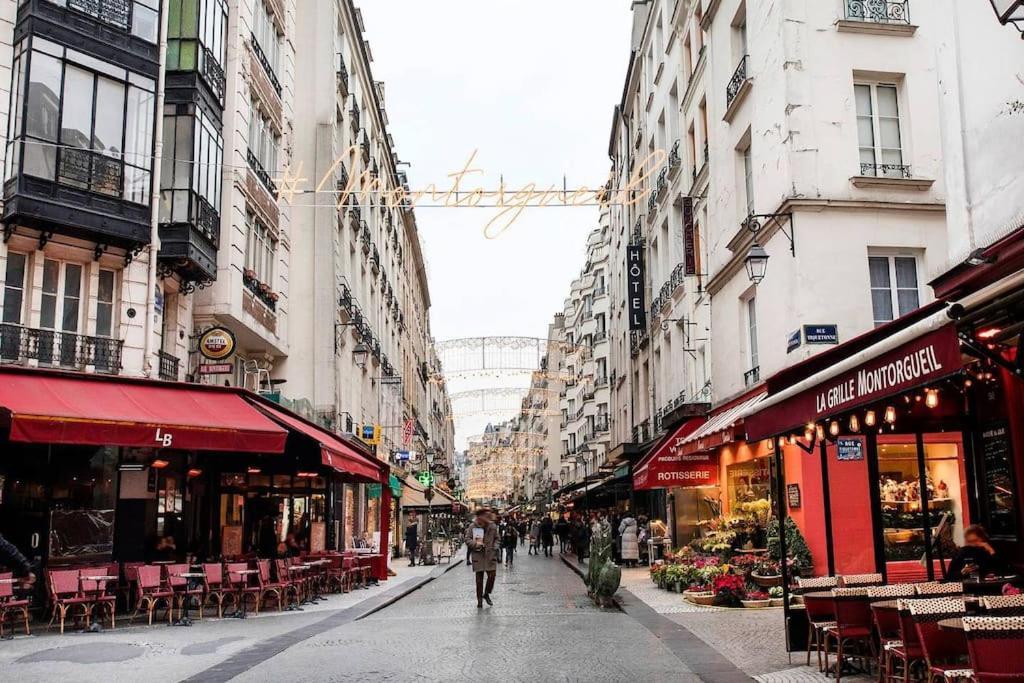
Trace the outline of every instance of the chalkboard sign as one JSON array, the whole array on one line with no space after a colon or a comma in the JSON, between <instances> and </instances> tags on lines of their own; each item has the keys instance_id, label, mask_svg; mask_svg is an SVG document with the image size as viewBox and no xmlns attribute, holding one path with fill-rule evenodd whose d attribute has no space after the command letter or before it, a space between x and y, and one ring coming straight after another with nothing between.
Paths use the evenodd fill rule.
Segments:
<instances>
[{"instance_id":1,"label":"chalkboard sign","mask_svg":"<svg viewBox=\"0 0 1024 683\"><path fill-rule=\"evenodd\" d=\"M1012 468L1010 434L1006 423L992 423L980 429L980 450L984 465L984 473L987 509L987 528L994 537L1016 537L1018 532L1016 517L1015 486Z\"/></svg>"},{"instance_id":2,"label":"chalkboard sign","mask_svg":"<svg viewBox=\"0 0 1024 683\"><path fill-rule=\"evenodd\" d=\"M836 440L837 452L837 461L859 461L864 460L863 443L860 439L852 438L840 438Z\"/></svg>"},{"instance_id":3,"label":"chalkboard sign","mask_svg":"<svg viewBox=\"0 0 1024 683\"><path fill-rule=\"evenodd\" d=\"M788 505L790 509L797 509L801 508L801 494L799 484L787 484L787 495Z\"/></svg>"}]
</instances>

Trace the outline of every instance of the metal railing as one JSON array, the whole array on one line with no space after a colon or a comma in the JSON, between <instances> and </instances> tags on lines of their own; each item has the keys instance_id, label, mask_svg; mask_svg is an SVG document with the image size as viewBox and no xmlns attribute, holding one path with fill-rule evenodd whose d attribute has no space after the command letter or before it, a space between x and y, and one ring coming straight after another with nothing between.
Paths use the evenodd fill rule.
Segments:
<instances>
[{"instance_id":1,"label":"metal railing","mask_svg":"<svg viewBox=\"0 0 1024 683\"><path fill-rule=\"evenodd\" d=\"M220 101L224 99L226 87L226 75L223 67L218 59L209 49L204 47L200 75L212 89Z\"/></svg>"},{"instance_id":2,"label":"metal railing","mask_svg":"<svg viewBox=\"0 0 1024 683\"><path fill-rule=\"evenodd\" d=\"M661 287L659 293L652 302L651 311L652 318L656 316L664 306L668 304L678 288L682 286L685 282L685 264L679 263L673 270L668 280Z\"/></svg>"},{"instance_id":3,"label":"metal railing","mask_svg":"<svg viewBox=\"0 0 1024 683\"><path fill-rule=\"evenodd\" d=\"M275 183L256 155L251 149L247 149L247 160L248 164L260 182L276 201L278 197L278 189Z\"/></svg>"},{"instance_id":4,"label":"metal railing","mask_svg":"<svg viewBox=\"0 0 1024 683\"><path fill-rule=\"evenodd\" d=\"M180 359L162 350L158 352L159 364L159 379L169 381L178 381L179 377Z\"/></svg>"},{"instance_id":5,"label":"metal railing","mask_svg":"<svg viewBox=\"0 0 1024 683\"><path fill-rule=\"evenodd\" d=\"M68 332L28 328L9 323L1 323L0 328L0 363L25 363L31 360L37 361L39 365L80 370L91 368L97 373L117 374L121 371L123 341L104 337L91 337Z\"/></svg>"},{"instance_id":6,"label":"metal railing","mask_svg":"<svg viewBox=\"0 0 1024 683\"><path fill-rule=\"evenodd\" d=\"M58 166L57 181L62 184L87 190L110 196L121 196L123 166L121 161L98 152L79 148L65 147L60 150L60 162Z\"/></svg>"},{"instance_id":7,"label":"metal railing","mask_svg":"<svg viewBox=\"0 0 1024 683\"><path fill-rule=\"evenodd\" d=\"M251 36L251 44L253 52L263 69L276 93L280 97L282 94L282 87L273 67L260 45L254 33Z\"/></svg>"},{"instance_id":8,"label":"metal railing","mask_svg":"<svg viewBox=\"0 0 1024 683\"><path fill-rule=\"evenodd\" d=\"M911 179L912 177L911 168L909 165L895 164L886 164L860 163L860 171L862 176Z\"/></svg>"},{"instance_id":9,"label":"metal railing","mask_svg":"<svg viewBox=\"0 0 1024 683\"><path fill-rule=\"evenodd\" d=\"M909 0L845 0L845 18L848 20L878 23L895 23L910 24L909 9Z\"/></svg>"},{"instance_id":10,"label":"metal railing","mask_svg":"<svg viewBox=\"0 0 1024 683\"><path fill-rule=\"evenodd\" d=\"M742 86L748 79L747 70L748 56L744 55L740 61L729 82L726 89L727 107L732 104L739 92Z\"/></svg>"},{"instance_id":11,"label":"metal railing","mask_svg":"<svg viewBox=\"0 0 1024 683\"><path fill-rule=\"evenodd\" d=\"M759 366L757 366L748 371L744 373L744 383L747 388L757 383L760 379L760 373Z\"/></svg>"},{"instance_id":12,"label":"metal railing","mask_svg":"<svg viewBox=\"0 0 1024 683\"><path fill-rule=\"evenodd\" d=\"M127 30L130 26L131 9L129 0L67 0L67 6L71 9L93 17L105 23Z\"/></svg>"},{"instance_id":13,"label":"metal railing","mask_svg":"<svg viewBox=\"0 0 1024 683\"><path fill-rule=\"evenodd\" d=\"M680 153L681 140L676 140L671 149L668 159L668 168L672 171L678 170L682 166L682 161Z\"/></svg>"},{"instance_id":14,"label":"metal railing","mask_svg":"<svg viewBox=\"0 0 1024 683\"><path fill-rule=\"evenodd\" d=\"M343 96L347 96L349 93L349 77L347 69L345 65L343 57L339 55L339 61L337 73L337 82L339 91Z\"/></svg>"}]
</instances>

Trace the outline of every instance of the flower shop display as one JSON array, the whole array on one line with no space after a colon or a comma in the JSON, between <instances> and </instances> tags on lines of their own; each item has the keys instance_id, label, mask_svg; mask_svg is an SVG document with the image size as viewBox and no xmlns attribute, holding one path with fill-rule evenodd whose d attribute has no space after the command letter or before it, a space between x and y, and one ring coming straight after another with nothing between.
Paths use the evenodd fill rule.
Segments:
<instances>
[{"instance_id":1,"label":"flower shop display","mask_svg":"<svg viewBox=\"0 0 1024 683\"><path fill-rule=\"evenodd\" d=\"M794 570L801 573L811 571L813 567L811 552L801 531L791 517L787 517L784 524L785 528L787 552L790 563ZM768 525L767 536L767 542L768 556L777 561L781 561L780 527L777 518L772 518Z\"/></svg>"},{"instance_id":2,"label":"flower shop display","mask_svg":"<svg viewBox=\"0 0 1024 683\"><path fill-rule=\"evenodd\" d=\"M767 592L759 591L755 591L746 594L744 598L741 598L741 603L744 608L765 608L771 606L771 597Z\"/></svg>"},{"instance_id":3,"label":"flower shop display","mask_svg":"<svg viewBox=\"0 0 1024 683\"><path fill-rule=\"evenodd\" d=\"M726 607L738 607L742 605L742 601L746 596L745 582L743 577L733 574L721 574L715 577L712 583L712 589L714 593L714 605Z\"/></svg>"},{"instance_id":4,"label":"flower shop display","mask_svg":"<svg viewBox=\"0 0 1024 683\"><path fill-rule=\"evenodd\" d=\"M768 594L771 601L771 606L776 607L784 606L784 590L782 586L774 586L768 589Z\"/></svg>"}]
</instances>

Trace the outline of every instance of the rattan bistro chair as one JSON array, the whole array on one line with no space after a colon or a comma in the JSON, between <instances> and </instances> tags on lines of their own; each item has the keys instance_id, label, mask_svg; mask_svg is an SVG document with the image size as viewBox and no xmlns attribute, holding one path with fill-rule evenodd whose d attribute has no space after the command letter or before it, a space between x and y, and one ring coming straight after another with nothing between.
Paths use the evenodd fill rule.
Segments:
<instances>
[{"instance_id":1,"label":"rattan bistro chair","mask_svg":"<svg viewBox=\"0 0 1024 683\"><path fill-rule=\"evenodd\" d=\"M915 584L916 593L920 596L937 598L940 597L950 597L961 596L965 593L963 583L957 582L944 582L934 581Z\"/></svg>"},{"instance_id":2,"label":"rattan bistro chair","mask_svg":"<svg viewBox=\"0 0 1024 683\"><path fill-rule=\"evenodd\" d=\"M962 597L942 597L931 599L917 599L909 602L909 607L927 664L928 676L927 680L931 683L938 681L956 681L973 678L973 673L962 661L968 657L967 641L963 633L941 629L937 622L951 618L962 618L966 613L966 604Z\"/></svg>"},{"instance_id":3,"label":"rattan bistro chair","mask_svg":"<svg viewBox=\"0 0 1024 683\"><path fill-rule=\"evenodd\" d=\"M825 662L828 669L829 642L834 641L836 645L836 660L833 673L837 682L841 680L843 668L844 657L851 656L860 660L865 670L870 670L870 661L877 658L872 628L872 617L869 600L866 588L837 588L832 591L835 610L836 625L825 631Z\"/></svg>"},{"instance_id":4,"label":"rattan bistro chair","mask_svg":"<svg viewBox=\"0 0 1024 683\"><path fill-rule=\"evenodd\" d=\"M967 639L974 680L980 683L1024 683L1024 617L1017 616L1005 617L985 617L964 617L964 631Z\"/></svg>"},{"instance_id":5,"label":"rattan bistro chair","mask_svg":"<svg viewBox=\"0 0 1024 683\"><path fill-rule=\"evenodd\" d=\"M985 597L982 600L986 612L986 616L1013 616L1024 617L1024 594L1019 594L1015 595Z\"/></svg>"},{"instance_id":6,"label":"rattan bistro chair","mask_svg":"<svg viewBox=\"0 0 1024 683\"><path fill-rule=\"evenodd\" d=\"M29 616L29 599L17 599L14 594L13 573L8 572L0 574L0 638L4 637L4 624L11 615L18 615L19 620L23 620L25 634L30 636ZM15 622L11 620L11 628L13 632Z\"/></svg>"}]
</instances>

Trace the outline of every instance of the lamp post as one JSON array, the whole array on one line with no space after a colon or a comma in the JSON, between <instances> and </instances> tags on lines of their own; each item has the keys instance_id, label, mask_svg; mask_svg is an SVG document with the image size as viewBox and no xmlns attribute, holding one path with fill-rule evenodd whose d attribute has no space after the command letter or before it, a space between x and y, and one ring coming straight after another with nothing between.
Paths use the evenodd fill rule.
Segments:
<instances>
[{"instance_id":1,"label":"lamp post","mask_svg":"<svg viewBox=\"0 0 1024 683\"><path fill-rule=\"evenodd\" d=\"M1000 23L1004 25L1011 24L1021 32L1024 38L1024 0L989 0L992 6Z\"/></svg>"},{"instance_id":2,"label":"lamp post","mask_svg":"<svg viewBox=\"0 0 1024 683\"><path fill-rule=\"evenodd\" d=\"M795 243L794 216L792 211L772 214L751 214L744 220L743 224L754 236L754 240L744 260L744 264L750 281L756 285L763 281L766 273L769 255L757 239L757 235L764 227L763 221L770 220L779 223L779 230L789 239L791 255L795 257ZM781 219L787 219L789 223L789 233L781 224Z\"/></svg>"}]
</instances>

